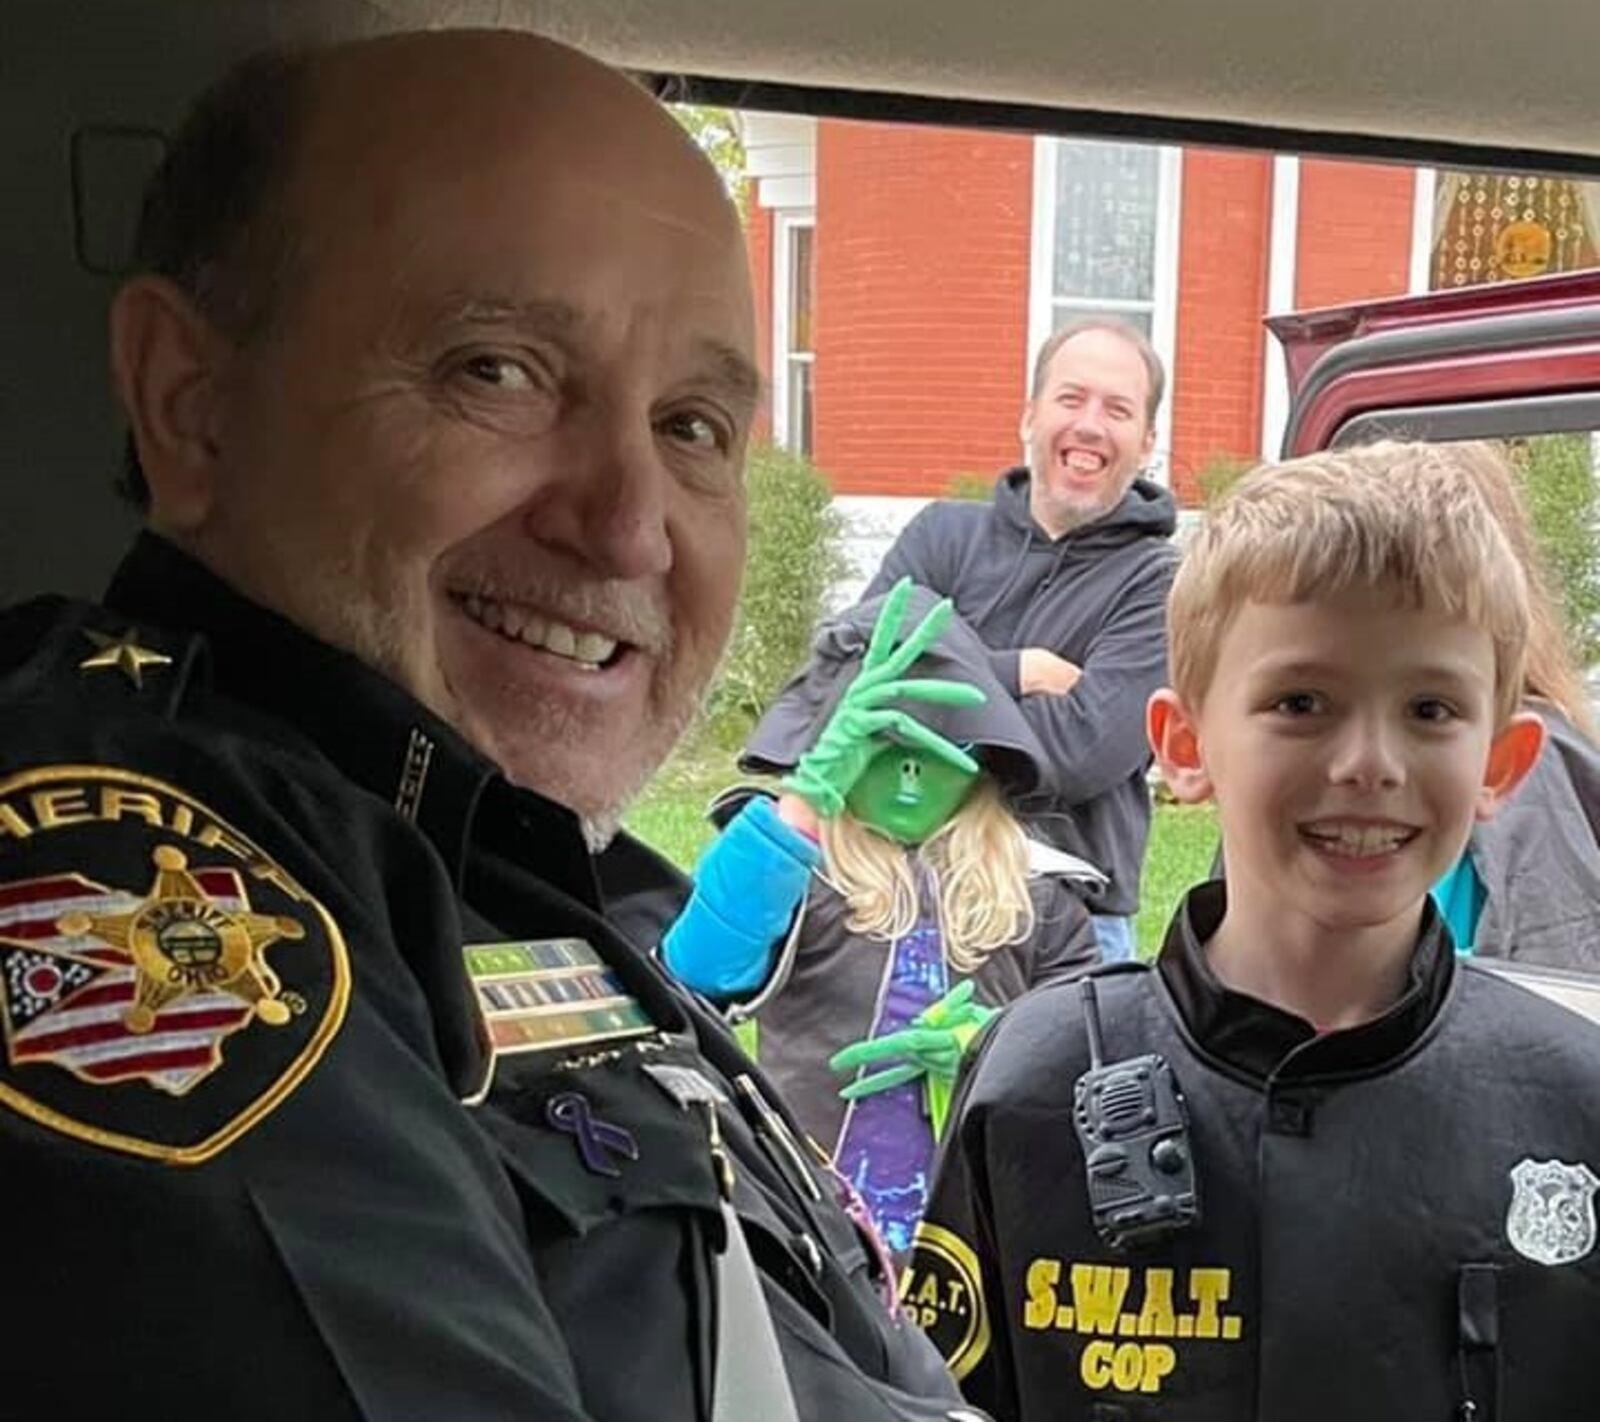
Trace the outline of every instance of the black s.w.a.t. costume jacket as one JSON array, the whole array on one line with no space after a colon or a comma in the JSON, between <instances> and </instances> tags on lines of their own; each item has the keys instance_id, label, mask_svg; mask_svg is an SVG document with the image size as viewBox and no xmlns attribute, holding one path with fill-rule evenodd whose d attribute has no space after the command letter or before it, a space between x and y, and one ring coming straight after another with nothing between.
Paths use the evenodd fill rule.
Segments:
<instances>
[{"instance_id":1,"label":"black s.w.a.t. costume jacket","mask_svg":"<svg viewBox=\"0 0 1600 1422\"><path fill-rule=\"evenodd\" d=\"M242 599L166 543L143 538L101 607L43 599L0 616L0 1192L6 1203L6 1381L0 1415L322 1422L701 1422L711 1411L716 1255L724 1227L712 1119L802 1419L889 1421L967 1415L932 1349L879 1299L868 1251L818 1174L751 1095L764 1085L722 1029L614 930L575 817L506 780L385 678ZM490 1072L489 1040L514 1049ZM635 846L624 879L652 866Z\"/></svg>"},{"instance_id":2,"label":"black s.w.a.t. costume jacket","mask_svg":"<svg viewBox=\"0 0 1600 1422\"><path fill-rule=\"evenodd\" d=\"M1157 969L1106 970L1095 975L1107 1060L1159 1051L1185 1094L1201 1210L1200 1223L1152 1245L1112 1249L1093 1228L1073 1115L1073 1084L1089 1065L1080 985L1048 986L1014 1004L993 1024L965 1078L907 1285L908 1302L940 1344L970 1399L1008 1422L1575 1422L1600 1415L1600 1264L1593 1199L1600 1177L1600 1028L1455 957L1447 935L1431 918L1418 944L1404 997L1379 1020L1319 1037L1303 1020L1221 986L1199 947L1221 919L1222 885L1193 890L1170 932Z\"/></svg>"}]
</instances>

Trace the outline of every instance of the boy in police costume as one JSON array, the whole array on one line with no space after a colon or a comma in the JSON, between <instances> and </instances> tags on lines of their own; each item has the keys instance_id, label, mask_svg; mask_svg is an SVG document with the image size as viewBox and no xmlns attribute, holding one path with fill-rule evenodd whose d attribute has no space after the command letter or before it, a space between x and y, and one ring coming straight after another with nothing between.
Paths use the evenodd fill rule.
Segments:
<instances>
[{"instance_id":1,"label":"boy in police costume","mask_svg":"<svg viewBox=\"0 0 1600 1422\"><path fill-rule=\"evenodd\" d=\"M1586 1021L1458 958L1427 893L1479 820L1509 796L1541 748L1538 722L1515 712L1527 615L1522 569L1447 447L1389 444L1262 469L1224 500L1188 550L1171 595L1172 686L1151 698L1147 728L1167 782L1182 803L1216 801L1228 878L1192 889L1175 916L1156 964L1112 969L1023 998L990 1027L962 1081L947 1149L906 1282L906 1304L937 1340L970 1399L1004 1419L1193 1422L1305 1419L1504 1422L1593 1416L1600 1270L1593 1203L1600 1157L1600 1033Z\"/></svg>"}]
</instances>

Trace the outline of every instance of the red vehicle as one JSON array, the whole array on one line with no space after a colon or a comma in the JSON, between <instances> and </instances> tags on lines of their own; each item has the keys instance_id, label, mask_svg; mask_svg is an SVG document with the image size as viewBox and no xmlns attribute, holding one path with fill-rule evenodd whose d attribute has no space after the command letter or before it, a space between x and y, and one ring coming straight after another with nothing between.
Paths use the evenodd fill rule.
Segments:
<instances>
[{"instance_id":1,"label":"red vehicle","mask_svg":"<svg viewBox=\"0 0 1600 1422\"><path fill-rule=\"evenodd\" d=\"M1283 446L1285 457L1385 437L1448 439L1523 437L1600 430L1600 269L1550 277L1366 302L1269 318L1267 323L1284 347L1292 400Z\"/></svg>"}]
</instances>

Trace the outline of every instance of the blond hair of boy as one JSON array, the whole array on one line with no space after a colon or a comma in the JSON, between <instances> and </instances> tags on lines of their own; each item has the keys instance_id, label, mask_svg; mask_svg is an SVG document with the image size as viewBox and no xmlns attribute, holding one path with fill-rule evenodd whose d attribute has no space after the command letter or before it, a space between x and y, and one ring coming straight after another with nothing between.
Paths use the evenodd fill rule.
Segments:
<instances>
[{"instance_id":1,"label":"blond hair of boy","mask_svg":"<svg viewBox=\"0 0 1600 1422\"><path fill-rule=\"evenodd\" d=\"M1470 472L1474 462L1497 457L1485 448L1388 442L1264 467L1244 479L1217 505L1186 551L1169 600L1171 686L1151 697L1147 728L1164 776L1179 801L1217 803L1228 884L1226 911L1206 949L1213 972L1228 986L1289 1010L1326 1029L1351 1026L1381 1014L1402 992L1430 886L1457 860L1475 821L1492 816L1537 760L1544 733L1537 717L1518 710L1530 616L1528 586L1521 563Z\"/></svg>"}]
</instances>

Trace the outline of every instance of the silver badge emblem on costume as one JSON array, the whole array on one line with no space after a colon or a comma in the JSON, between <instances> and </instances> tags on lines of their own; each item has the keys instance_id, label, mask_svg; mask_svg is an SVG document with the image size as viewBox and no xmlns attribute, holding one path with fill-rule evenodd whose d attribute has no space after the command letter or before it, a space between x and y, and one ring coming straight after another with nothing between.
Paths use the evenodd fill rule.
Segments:
<instances>
[{"instance_id":1,"label":"silver badge emblem on costume","mask_svg":"<svg viewBox=\"0 0 1600 1422\"><path fill-rule=\"evenodd\" d=\"M1541 1264L1552 1266L1574 1262L1588 1255L1596 1242L1596 1221L1593 1198L1600 1180L1586 1164L1571 1165L1558 1161L1536 1161L1530 1158L1517 1163L1510 1172L1514 1192L1507 1218L1506 1232L1509 1242L1522 1256Z\"/></svg>"}]
</instances>

